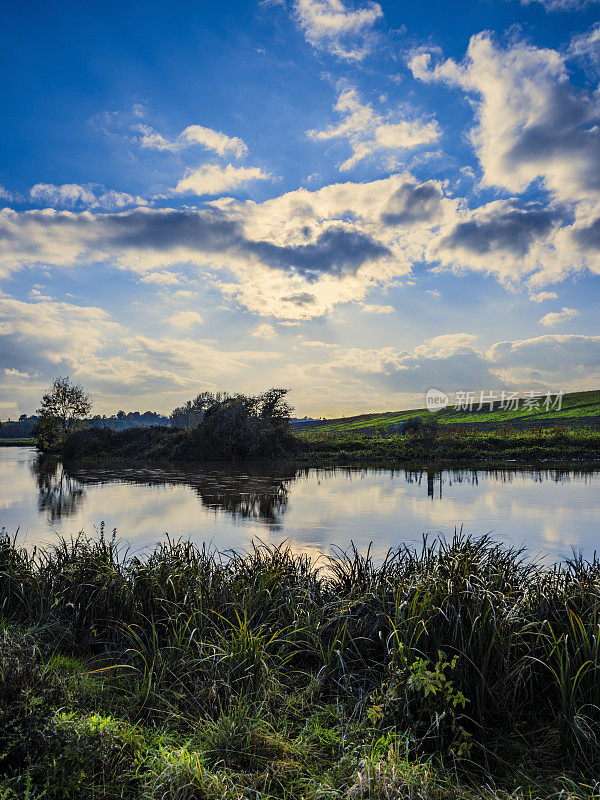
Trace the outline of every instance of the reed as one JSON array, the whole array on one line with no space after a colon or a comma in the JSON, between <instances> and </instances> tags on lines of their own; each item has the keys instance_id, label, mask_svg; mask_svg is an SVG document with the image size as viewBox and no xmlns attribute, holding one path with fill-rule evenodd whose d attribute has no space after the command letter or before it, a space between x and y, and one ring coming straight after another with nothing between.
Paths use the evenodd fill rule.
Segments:
<instances>
[{"instance_id":1,"label":"reed","mask_svg":"<svg viewBox=\"0 0 600 800\"><path fill-rule=\"evenodd\" d=\"M400 546L380 562L354 548L315 562L285 546L253 545L248 552L223 553L167 539L141 559L103 532L94 540L81 535L44 550L28 551L7 535L0 537L0 797L53 797L294 798L599 797L594 781L600 767L600 560L576 557L549 568L488 537L472 538L457 532L452 540L424 540L421 548Z\"/></svg>"}]
</instances>

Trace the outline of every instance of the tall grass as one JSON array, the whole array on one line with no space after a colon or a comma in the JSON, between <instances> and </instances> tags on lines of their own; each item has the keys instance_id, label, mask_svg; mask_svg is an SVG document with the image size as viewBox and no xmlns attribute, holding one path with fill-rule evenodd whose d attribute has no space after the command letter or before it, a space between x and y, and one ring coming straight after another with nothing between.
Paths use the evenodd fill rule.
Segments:
<instances>
[{"instance_id":1,"label":"tall grass","mask_svg":"<svg viewBox=\"0 0 600 800\"><path fill-rule=\"evenodd\" d=\"M600 560L577 557L549 569L528 559L523 551L457 533L451 541L424 541L420 549L400 546L379 563L353 549L316 563L286 547L253 546L248 553L222 553L167 539L145 558L133 557L111 537L63 539L50 549L29 551L8 535L0 538L0 739L0 798L39 793L51 778L66 787L60 797L76 797L102 771L103 797L451 797L442 769L449 769L463 782L494 782L512 788L527 781L557 785L559 776L591 787L600 767ZM56 759L81 759L81 782L56 771ZM109 775L94 748L112 748L108 763L117 765Z\"/></svg>"}]
</instances>

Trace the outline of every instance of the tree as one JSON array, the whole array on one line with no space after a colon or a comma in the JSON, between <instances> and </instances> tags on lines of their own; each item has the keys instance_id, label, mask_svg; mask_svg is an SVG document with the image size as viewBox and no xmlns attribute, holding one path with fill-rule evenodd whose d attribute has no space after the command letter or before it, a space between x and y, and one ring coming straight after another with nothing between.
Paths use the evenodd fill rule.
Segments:
<instances>
[{"instance_id":1,"label":"tree","mask_svg":"<svg viewBox=\"0 0 600 800\"><path fill-rule=\"evenodd\" d=\"M69 434L81 426L82 422L90 412L92 405L91 399L82 386L72 383L68 377L64 378L59 377L54 380L52 386L43 396L39 410L40 418L36 426L35 432L38 448L42 450L53 450L58 448Z\"/></svg>"},{"instance_id":2,"label":"tree","mask_svg":"<svg viewBox=\"0 0 600 800\"><path fill-rule=\"evenodd\" d=\"M188 428L190 429L198 425L203 419L207 409L230 398L226 392L213 393L206 391L197 395L195 399L189 400L182 406L175 408L171 414L171 424L175 427Z\"/></svg>"}]
</instances>

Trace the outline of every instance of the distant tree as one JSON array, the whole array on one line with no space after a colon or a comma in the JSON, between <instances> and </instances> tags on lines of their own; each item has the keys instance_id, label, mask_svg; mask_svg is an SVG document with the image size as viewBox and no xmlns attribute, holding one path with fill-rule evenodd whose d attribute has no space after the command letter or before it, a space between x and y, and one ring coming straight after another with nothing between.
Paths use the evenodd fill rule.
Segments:
<instances>
[{"instance_id":1,"label":"distant tree","mask_svg":"<svg viewBox=\"0 0 600 800\"><path fill-rule=\"evenodd\" d=\"M44 393L39 411L40 417L34 430L39 450L50 450L57 449L68 435L78 428L89 414L92 404L90 397L81 386L73 383L67 378L56 378L47 393Z\"/></svg>"},{"instance_id":2,"label":"distant tree","mask_svg":"<svg viewBox=\"0 0 600 800\"><path fill-rule=\"evenodd\" d=\"M204 418L205 414L209 408L214 406L229 399L230 396L224 392L210 393L212 392L202 392L196 396L193 400L188 400L185 404L174 409L171 415L171 422L174 427L189 428L196 427Z\"/></svg>"},{"instance_id":3,"label":"distant tree","mask_svg":"<svg viewBox=\"0 0 600 800\"><path fill-rule=\"evenodd\" d=\"M273 425L287 427L293 410L290 404L284 400L290 390L282 388L272 388L257 397L260 417L270 420Z\"/></svg>"}]
</instances>

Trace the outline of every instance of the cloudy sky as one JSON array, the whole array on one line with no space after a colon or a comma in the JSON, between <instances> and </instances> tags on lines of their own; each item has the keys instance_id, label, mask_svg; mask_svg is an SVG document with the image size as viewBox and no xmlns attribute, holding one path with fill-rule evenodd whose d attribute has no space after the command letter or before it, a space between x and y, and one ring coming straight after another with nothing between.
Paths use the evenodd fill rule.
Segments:
<instances>
[{"instance_id":1,"label":"cloudy sky","mask_svg":"<svg viewBox=\"0 0 600 800\"><path fill-rule=\"evenodd\" d=\"M103 0L99 2L3 3L0 16L2 143L0 150L0 418L36 410L41 392L56 375L69 375L91 391L97 412L166 410L206 388L258 392L272 385L288 386L298 414L329 415L423 405L425 390L567 390L600 387L600 4L578 0L381 0L194 0Z\"/></svg>"}]
</instances>

